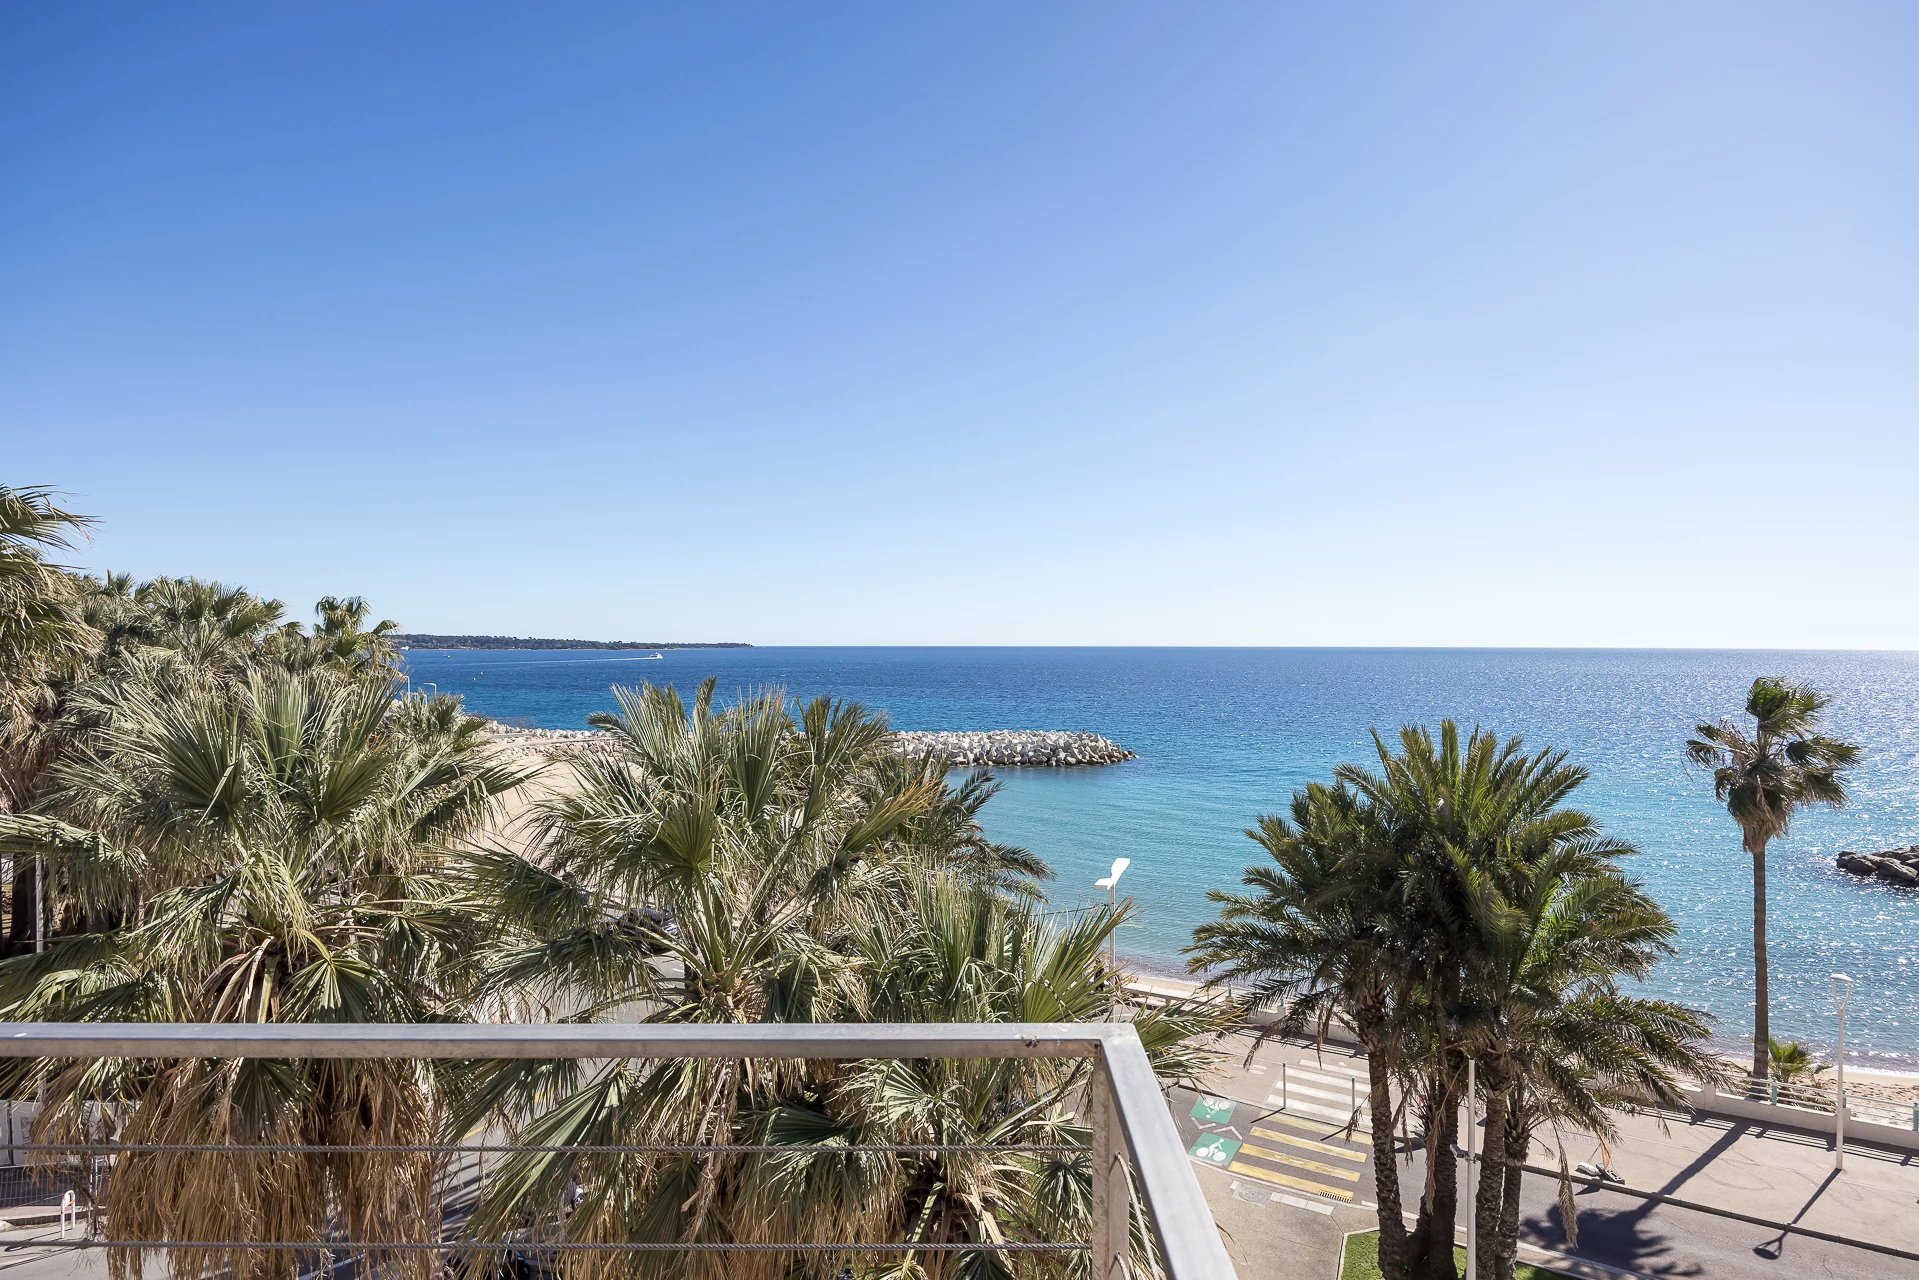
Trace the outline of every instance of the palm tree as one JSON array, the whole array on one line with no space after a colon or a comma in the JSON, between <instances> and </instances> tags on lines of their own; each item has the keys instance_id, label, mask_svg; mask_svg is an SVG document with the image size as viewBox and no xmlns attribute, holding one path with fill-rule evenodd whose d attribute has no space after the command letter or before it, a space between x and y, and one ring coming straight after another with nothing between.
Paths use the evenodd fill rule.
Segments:
<instances>
[{"instance_id":1,"label":"palm tree","mask_svg":"<svg viewBox=\"0 0 1919 1280\"><path fill-rule=\"evenodd\" d=\"M326 596L315 605L317 620L310 636L301 641L297 628L293 629L286 650L288 662L294 666L329 664L345 668L377 668L391 673L398 670L399 653L391 637L399 627L393 620L382 620L368 629L365 625L370 615L370 607L364 598Z\"/></svg>"},{"instance_id":2,"label":"palm tree","mask_svg":"<svg viewBox=\"0 0 1919 1280\"><path fill-rule=\"evenodd\" d=\"M1295 794L1289 820L1266 816L1252 833L1271 861L1247 869L1244 894L1215 894L1222 918L1196 931L1191 963L1248 998L1280 1005L1285 1029L1345 1022L1367 1052L1383 1270L1390 1279L1455 1277L1451 1234L1457 1205L1456 1131L1469 1053L1486 1069L1491 1142L1523 1152L1539 1119L1570 1113L1607 1124L1594 1099L1628 1095L1671 1097L1670 1071L1701 1063L1688 1037L1697 1015L1620 997L1611 985L1616 976L1637 976L1661 953L1672 925L1613 863L1631 848L1602 836L1589 816L1565 804L1587 775L1554 750L1525 754L1520 741L1442 723L1436 736L1419 727L1402 730L1394 747L1375 735L1376 770L1340 765L1333 785L1312 784ZM1392 1118L1416 1108L1426 1138L1427 1174L1415 1227L1404 1229L1391 1138ZM1518 1174L1502 1164L1485 1213L1489 1241L1518 1193ZM1574 1013L1617 1013L1619 1027L1581 1036ZM1510 1266L1509 1247L1494 1252L1493 1264Z\"/></svg>"},{"instance_id":3,"label":"palm tree","mask_svg":"<svg viewBox=\"0 0 1919 1280\"><path fill-rule=\"evenodd\" d=\"M139 584L133 591L133 613L126 618L122 641L126 647L159 651L205 670L231 673L245 670L257 659L260 649L281 625L285 608L282 602L256 596L242 588L196 578L159 577Z\"/></svg>"},{"instance_id":4,"label":"palm tree","mask_svg":"<svg viewBox=\"0 0 1919 1280\"><path fill-rule=\"evenodd\" d=\"M954 786L943 785L951 765L937 751L912 755L888 752L877 762L875 783L884 791L897 791L914 785L934 787L937 799L925 813L912 820L901 833L906 845L938 851L939 860L958 877L985 891L1018 900L1037 901L1044 897L1043 884L1054 876L1047 862L1023 847L991 841L979 823L982 810L1002 786L986 769L976 769Z\"/></svg>"},{"instance_id":5,"label":"palm tree","mask_svg":"<svg viewBox=\"0 0 1919 1280\"><path fill-rule=\"evenodd\" d=\"M50 554L73 547L92 521L59 505L59 495L44 486L0 487L0 813L29 808L52 755L47 751L45 729L55 713L55 682L81 660L97 638L81 610L81 580L49 561Z\"/></svg>"},{"instance_id":6,"label":"palm tree","mask_svg":"<svg viewBox=\"0 0 1919 1280\"><path fill-rule=\"evenodd\" d=\"M58 766L53 796L62 817L0 817L0 842L42 855L70 928L46 953L0 962L0 1015L14 1019L245 1022L423 1022L464 1012L455 978L486 924L445 873L452 846L473 833L524 774L485 757L468 725L417 705L395 712L386 680L259 672L234 692L220 685L132 685L122 706ZM437 1130L441 1100L435 1071L413 1063L237 1060L86 1064L40 1059L13 1065L0 1083L45 1098L35 1133L43 1142L91 1137L95 1103L122 1117L120 1139L133 1143L308 1146L427 1143ZM115 1221L131 1239L321 1241L337 1226L357 1240L430 1240L438 1230L433 1161L418 1152L361 1151L349 1156L296 1150L157 1153L122 1159L108 1176ZM238 1246L174 1252L172 1265L190 1271L262 1274L273 1267L261 1254ZM423 1254L377 1259L424 1275ZM116 1275L140 1273L139 1254L113 1258Z\"/></svg>"},{"instance_id":7,"label":"palm tree","mask_svg":"<svg viewBox=\"0 0 1919 1280\"><path fill-rule=\"evenodd\" d=\"M1606 839L1586 823L1559 823L1543 844L1515 847L1508 862L1470 879L1483 941L1470 981L1464 1021L1486 1103L1477 1215L1480 1236L1490 1247L1480 1255L1478 1280L1511 1280L1516 1253L1522 1177L1535 1130L1544 1120L1568 1121L1604 1139L1617 1135L1612 1109L1681 1105L1680 1077L1714 1078L1720 1067L1700 1043L1708 1028L1702 1016L1672 1003L1623 994L1620 979L1644 979L1657 960L1671 953L1672 921L1642 889L1619 872L1617 859L1634 852L1627 844Z\"/></svg>"},{"instance_id":8,"label":"palm tree","mask_svg":"<svg viewBox=\"0 0 1919 1280\"><path fill-rule=\"evenodd\" d=\"M1817 731L1830 699L1810 687L1762 676L1750 686L1744 712L1751 726L1730 717L1699 725L1685 747L1690 763L1712 771L1715 798L1725 805L1741 831L1743 848L1752 860L1755 987L1752 1077L1764 1081L1770 1069L1769 971L1767 957L1766 853L1770 842L1786 835L1795 814L1812 805L1842 806L1847 800L1844 777L1859 756L1859 747Z\"/></svg>"},{"instance_id":9,"label":"palm tree","mask_svg":"<svg viewBox=\"0 0 1919 1280\"><path fill-rule=\"evenodd\" d=\"M1433 1280L1453 1280L1452 1235L1458 1201L1457 1128L1467 1080L1466 1057L1477 1009L1470 988L1486 944L1479 912L1481 884L1522 851L1548 849L1589 829L1589 818L1560 806L1587 776L1566 764L1564 753L1547 750L1527 755L1519 737L1504 739L1477 728L1464 738L1451 720L1441 722L1437 736L1420 726L1401 729L1396 750L1375 733L1376 771L1349 764L1336 767L1334 776L1357 795L1389 851L1396 956L1412 977L1407 1011L1408 1083L1426 1140L1427 1159L1419 1215L1408 1242L1408 1274Z\"/></svg>"},{"instance_id":10,"label":"palm tree","mask_svg":"<svg viewBox=\"0 0 1919 1280\"><path fill-rule=\"evenodd\" d=\"M1351 1031L1366 1054L1382 1270L1392 1278L1406 1275L1408 1243L1392 1138L1393 1084L1408 1067L1419 977L1401 949L1397 865L1371 810L1348 787L1312 783L1293 795L1289 818L1267 815L1247 834L1264 849L1271 863L1246 868L1243 893L1208 892L1221 917L1196 928L1188 966L1251 1007L1278 1008L1284 1016L1258 1033L1259 1040L1310 1029L1322 1038L1336 1021Z\"/></svg>"},{"instance_id":11,"label":"palm tree","mask_svg":"<svg viewBox=\"0 0 1919 1280\"><path fill-rule=\"evenodd\" d=\"M93 521L59 505L59 495L44 486L12 487L0 485L0 678L10 687L21 674L83 650L89 636L76 615L76 579L48 560L49 553L71 548Z\"/></svg>"},{"instance_id":12,"label":"palm tree","mask_svg":"<svg viewBox=\"0 0 1919 1280\"><path fill-rule=\"evenodd\" d=\"M1771 1078L1783 1084L1805 1081L1816 1081L1826 1068L1813 1060L1804 1045L1796 1041L1788 1042L1772 1040L1769 1046Z\"/></svg>"},{"instance_id":13,"label":"palm tree","mask_svg":"<svg viewBox=\"0 0 1919 1280\"><path fill-rule=\"evenodd\" d=\"M473 896L500 904L499 943L481 960L479 985L503 1010L583 1020L782 1022L1110 1017L1118 989L1099 957L1117 917L1103 910L1055 927L1024 902L1005 866L980 853L972 791L950 792L940 770L896 758L884 719L824 698L796 708L774 691L718 709L708 680L687 705L670 689L615 690L619 711L593 718L608 738L572 758L577 785L542 803L521 848L505 841L471 857ZM1020 1145L1083 1145L1071 1064L738 1062L494 1063L475 1068L456 1129L501 1125L541 1149L508 1157L488 1184L471 1229L484 1235L525 1226L529 1209L558 1208L569 1184L583 1188L575 1211L537 1224L572 1241L643 1240L757 1244L858 1239L880 1230L935 1244L1037 1234L1051 1213L1078 1222L1091 1185L1084 1157L1034 1156ZM872 1258L791 1258L770 1251L719 1259L693 1252L665 1264L675 1276L874 1275ZM926 1142L932 1133L1010 1148L969 1159L848 1154L847 1143ZM648 1143L778 1144L792 1153L699 1157L573 1151ZM1172 1070L1204 1019L1178 1012L1142 1022L1142 1037ZM936 1251L911 1262L911 1275L1002 1275L996 1253ZM615 1265L605 1254L566 1255L582 1275Z\"/></svg>"},{"instance_id":14,"label":"palm tree","mask_svg":"<svg viewBox=\"0 0 1919 1280\"><path fill-rule=\"evenodd\" d=\"M99 637L85 618L83 579L58 567L48 557L73 547L93 521L60 505L60 495L44 486L0 487L0 815L32 809L43 781L57 757L61 689L74 675ZM8 884L8 943L19 946L35 935L39 889L38 865L31 857L13 858Z\"/></svg>"}]
</instances>

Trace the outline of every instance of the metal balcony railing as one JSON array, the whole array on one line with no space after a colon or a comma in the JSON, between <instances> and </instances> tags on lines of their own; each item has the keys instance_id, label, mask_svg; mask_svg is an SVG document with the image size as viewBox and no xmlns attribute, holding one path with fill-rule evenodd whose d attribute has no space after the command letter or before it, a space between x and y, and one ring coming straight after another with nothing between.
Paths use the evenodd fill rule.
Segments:
<instances>
[{"instance_id":1,"label":"metal balcony railing","mask_svg":"<svg viewBox=\"0 0 1919 1280\"><path fill-rule=\"evenodd\" d=\"M1135 1217L1150 1242L1156 1269L1172 1280L1232 1280L1234 1273L1138 1034L1127 1024L596 1024L196 1024L0 1023L0 1057L56 1059L594 1059L1001 1059L1047 1057L1090 1059L1086 1120L1091 1132L1091 1239L968 1245L971 1249L1090 1254L1088 1273L1097 1280L1119 1280L1131 1274ZM150 1250L226 1248L235 1245L272 1251L429 1250L457 1253L507 1248L508 1242L158 1241L113 1239L111 1203L104 1238L85 1241L87 1247ZM906 1242L812 1242L750 1246L801 1255L925 1249ZM743 1249L735 1244L600 1243L577 1245L560 1242L540 1246L559 1253L571 1248L640 1252ZM126 1158L142 1148L105 1143L40 1148L41 1156ZM707 1144L673 1149L679 1153L739 1153L745 1148Z\"/></svg>"}]
</instances>

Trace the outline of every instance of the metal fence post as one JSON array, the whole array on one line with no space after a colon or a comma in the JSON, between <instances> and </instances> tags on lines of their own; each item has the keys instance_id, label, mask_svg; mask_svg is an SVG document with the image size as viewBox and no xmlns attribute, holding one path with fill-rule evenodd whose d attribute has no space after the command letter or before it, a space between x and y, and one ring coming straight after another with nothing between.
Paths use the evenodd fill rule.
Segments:
<instances>
[{"instance_id":1,"label":"metal fence post","mask_svg":"<svg viewBox=\"0 0 1919 1280\"><path fill-rule=\"evenodd\" d=\"M1287 1064L1282 1060L1281 1065L1281 1109L1285 1111L1288 1107L1288 1079ZM1919 1107L1915 1107L1915 1112L1919 1115Z\"/></svg>"},{"instance_id":2,"label":"metal fence post","mask_svg":"<svg viewBox=\"0 0 1919 1280\"><path fill-rule=\"evenodd\" d=\"M1095 1059L1089 1085L1090 1116L1092 1135L1092 1197L1091 1280L1124 1280L1130 1245L1130 1185L1110 1075L1104 1060Z\"/></svg>"}]
</instances>

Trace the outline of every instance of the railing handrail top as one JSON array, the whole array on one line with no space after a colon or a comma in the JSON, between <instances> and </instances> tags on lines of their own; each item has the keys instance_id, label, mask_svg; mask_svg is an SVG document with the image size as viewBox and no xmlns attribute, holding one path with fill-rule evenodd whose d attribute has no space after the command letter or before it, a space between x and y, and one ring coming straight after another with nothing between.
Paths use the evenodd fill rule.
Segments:
<instances>
[{"instance_id":1,"label":"railing handrail top","mask_svg":"<svg viewBox=\"0 0 1919 1280\"><path fill-rule=\"evenodd\" d=\"M1114 1039L1137 1041L1137 1032L1126 1023L758 1023L754 1024L566 1023L397 1023L269 1024L0 1022L0 1058L45 1057L511 1058L742 1057L850 1059L933 1057L976 1058L1093 1057Z\"/></svg>"},{"instance_id":2,"label":"railing handrail top","mask_svg":"<svg viewBox=\"0 0 1919 1280\"><path fill-rule=\"evenodd\" d=\"M798 1059L1075 1057L1092 1059L1111 1089L1120 1132L1171 1280L1210 1280L1235 1274L1136 1029L1130 1023L860 1024L453 1023L238 1024L0 1022L0 1058L440 1058L444 1059L697 1057Z\"/></svg>"}]
</instances>

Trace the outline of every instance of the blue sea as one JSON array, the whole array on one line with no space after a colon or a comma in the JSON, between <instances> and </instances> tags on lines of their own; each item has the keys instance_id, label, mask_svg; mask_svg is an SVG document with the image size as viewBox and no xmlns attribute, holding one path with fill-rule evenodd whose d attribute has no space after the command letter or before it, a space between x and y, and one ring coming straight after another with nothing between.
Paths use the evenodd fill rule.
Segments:
<instances>
[{"instance_id":1,"label":"blue sea","mask_svg":"<svg viewBox=\"0 0 1919 1280\"><path fill-rule=\"evenodd\" d=\"M1681 746L1696 721L1736 710L1756 674L1806 679L1832 696L1831 727L1866 747L1849 808L1806 815L1770 853L1774 1035L1827 1047L1833 1038L1829 974L1847 971L1858 984L1848 1019L1849 1058L1919 1064L1919 895L1838 873L1834 852L1919 843L1919 653L1497 650L938 648L755 648L667 651L662 661L606 651L411 651L410 678L464 696L471 710L520 726L581 727L588 712L610 707L610 685L668 682L688 691L710 673L724 694L776 685L801 698L827 693L883 709L900 729L1084 728L1116 739L1139 754L1133 763L1086 770L1009 770L985 820L992 837L1028 846L1056 868L1055 901L1085 902L1115 856L1133 859L1121 885L1141 908L1122 948L1140 968L1176 974L1193 927L1208 916L1207 890L1232 887L1259 851L1243 833L1258 814L1282 810L1294 789L1344 761L1370 758L1369 731L1449 717L1566 750L1593 775L1578 801L1643 852L1630 866L1679 922L1679 954L1661 966L1650 987L1716 1015L1720 1040L1732 1044L1750 1027L1750 873L1733 824L1711 798L1709 779L1684 763Z\"/></svg>"}]
</instances>

